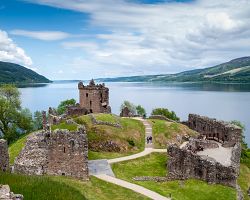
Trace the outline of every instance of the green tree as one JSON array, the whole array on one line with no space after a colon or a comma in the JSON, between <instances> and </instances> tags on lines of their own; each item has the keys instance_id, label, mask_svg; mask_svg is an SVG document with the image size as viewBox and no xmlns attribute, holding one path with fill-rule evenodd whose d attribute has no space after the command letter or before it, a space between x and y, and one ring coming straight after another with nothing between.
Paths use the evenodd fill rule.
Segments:
<instances>
[{"instance_id":1,"label":"green tree","mask_svg":"<svg viewBox=\"0 0 250 200\"><path fill-rule=\"evenodd\" d=\"M174 111L170 111L166 108L156 108L155 110L154 108L151 114L152 115L161 115L167 117L169 119L171 119L175 121L179 121L180 119L181 118L177 117L176 113Z\"/></svg>"},{"instance_id":2,"label":"green tree","mask_svg":"<svg viewBox=\"0 0 250 200\"><path fill-rule=\"evenodd\" d=\"M146 112L144 108L140 105L138 105L137 107L136 105L136 110L138 115L142 116L146 116Z\"/></svg>"},{"instance_id":3,"label":"green tree","mask_svg":"<svg viewBox=\"0 0 250 200\"><path fill-rule=\"evenodd\" d=\"M66 99L68 100L61 101L58 107L57 108L57 112L59 115L63 114L66 110L67 106L77 105L76 104L76 100L74 99Z\"/></svg>"},{"instance_id":4,"label":"green tree","mask_svg":"<svg viewBox=\"0 0 250 200\"><path fill-rule=\"evenodd\" d=\"M40 111L36 111L34 114L33 122L34 124L34 129L37 130L42 129L43 125L43 121L42 112Z\"/></svg>"},{"instance_id":5,"label":"green tree","mask_svg":"<svg viewBox=\"0 0 250 200\"><path fill-rule=\"evenodd\" d=\"M28 109L21 109L20 93L17 88L12 85L4 85L0 87L0 129L2 136L10 142L16 139L22 134L30 131L33 129L32 122L32 115Z\"/></svg>"},{"instance_id":6,"label":"green tree","mask_svg":"<svg viewBox=\"0 0 250 200\"><path fill-rule=\"evenodd\" d=\"M126 106L128 108L130 112L134 115L136 115L136 106L132 103L126 100L122 103L122 104L120 108L120 110L121 112L123 108L124 109Z\"/></svg>"}]
</instances>

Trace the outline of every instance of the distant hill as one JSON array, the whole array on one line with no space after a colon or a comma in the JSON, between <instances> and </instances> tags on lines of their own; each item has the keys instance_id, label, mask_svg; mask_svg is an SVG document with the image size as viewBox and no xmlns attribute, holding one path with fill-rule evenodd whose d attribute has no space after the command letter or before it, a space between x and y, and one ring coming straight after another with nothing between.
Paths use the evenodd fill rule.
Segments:
<instances>
[{"instance_id":1,"label":"distant hill","mask_svg":"<svg viewBox=\"0 0 250 200\"><path fill-rule=\"evenodd\" d=\"M0 83L18 83L16 84L23 83L47 83L51 82L50 80L43 76L35 72L20 65L12 63L0 61Z\"/></svg>"},{"instance_id":2,"label":"distant hill","mask_svg":"<svg viewBox=\"0 0 250 200\"><path fill-rule=\"evenodd\" d=\"M174 74L149 75L143 76L121 77L115 78L111 78L97 79L101 81L112 82L217 82L240 83L250 83L250 57L241 57L243 58L238 58L222 64L207 68L201 69L197 69L183 72Z\"/></svg>"}]
</instances>

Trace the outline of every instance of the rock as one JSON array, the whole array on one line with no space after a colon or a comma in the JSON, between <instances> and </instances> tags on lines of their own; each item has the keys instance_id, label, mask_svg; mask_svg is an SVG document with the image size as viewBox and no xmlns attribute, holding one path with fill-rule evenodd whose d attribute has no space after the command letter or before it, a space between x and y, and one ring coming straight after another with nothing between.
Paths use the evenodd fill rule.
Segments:
<instances>
[{"instance_id":1,"label":"rock","mask_svg":"<svg viewBox=\"0 0 250 200\"><path fill-rule=\"evenodd\" d=\"M10 191L10 187L7 185L0 185L0 200L22 200L24 199L23 195L19 194L14 194L14 193Z\"/></svg>"}]
</instances>

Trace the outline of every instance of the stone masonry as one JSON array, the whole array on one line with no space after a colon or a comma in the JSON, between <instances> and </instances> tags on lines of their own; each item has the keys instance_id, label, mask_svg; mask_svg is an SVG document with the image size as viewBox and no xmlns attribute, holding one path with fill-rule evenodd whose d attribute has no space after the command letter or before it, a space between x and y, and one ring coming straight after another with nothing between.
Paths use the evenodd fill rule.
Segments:
<instances>
[{"instance_id":1,"label":"stone masonry","mask_svg":"<svg viewBox=\"0 0 250 200\"><path fill-rule=\"evenodd\" d=\"M80 126L77 131L59 130L55 130L54 132L44 131L40 131L35 133L28 137L26 144L19 155L16 159L14 165L14 172L30 175L42 175L46 174L51 175L58 175L69 176L83 180L89 180L88 167L88 145L86 132L84 127Z\"/></svg>"},{"instance_id":2,"label":"stone masonry","mask_svg":"<svg viewBox=\"0 0 250 200\"><path fill-rule=\"evenodd\" d=\"M8 145L6 140L0 139L0 171L7 171L9 168L9 158L8 149Z\"/></svg>"},{"instance_id":3,"label":"stone masonry","mask_svg":"<svg viewBox=\"0 0 250 200\"><path fill-rule=\"evenodd\" d=\"M82 82L79 82L78 86L79 92L80 103L80 107L85 108L87 109L89 113L111 113L111 108L109 105L109 89L105 86L104 82L103 84L95 84L94 80L92 79L89 84L90 85L84 86Z\"/></svg>"},{"instance_id":4,"label":"stone masonry","mask_svg":"<svg viewBox=\"0 0 250 200\"><path fill-rule=\"evenodd\" d=\"M187 124L190 128L198 132L203 135L208 139L213 139L218 141L222 143L232 143L233 146L236 142L241 142L241 132L242 132L241 128L227 122L222 121L218 121L218 120L202 116L194 114L189 114L189 116Z\"/></svg>"},{"instance_id":5,"label":"stone masonry","mask_svg":"<svg viewBox=\"0 0 250 200\"><path fill-rule=\"evenodd\" d=\"M168 175L168 179L182 179L195 178L203 180L209 183L227 185L225 186L237 187L237 178L239 174L241 147L241 129L238 127L226 122L208 118L197 115L191 114L190 113L188 122L186 124L192 129L200 133L199 139L190 138L188 143L183 146L179 147L175 144L168 146L168 153L169 157L167 165L169 174ZM202 152L206 150L206 152L216 152L216 148L218 150L216 155L221 151L219 145L228 150L226 151L231 153L227 155L218 155L229 158L226 163L221 161L222 157L218 160L219 156L215 159L214 155L206 155L197 152ZM221 143L216 143L215 141L219 142Z\"/></svg>"},{"instance_id":6,"label":"stone masonry","mask_svg":"<svg viewBox=\"0 0 250 200\"><path fill-rule=\"evenodd\" d=\"M210 157L197 155L193 150L182 149L175 145L170 145L168 148L169 159L167 164L169 173L168 172L168 177L171 177L173 179L181 179L195 178L200 179L206 181L211 184L222 184L227 186L236 187L237 183L237 178L239 174L239 161L241 148L238 142L234 148L234 152L231 159L232 163L230 166L225 166ZM237 157L233 156L237 154Z\"/></svg>"},{"instance_id":7,"label":"stone masonry","mask_svg":"<svg viewBox=\"0 0 250 200\"><path fill-rule=\"evenodd\" d=\"M23 197L23 195L19 194L14 194L14 193L10 191L10 187L7 185L0 185L0 200L21 200L25 199Z\"/></svg>"}]
</instances>

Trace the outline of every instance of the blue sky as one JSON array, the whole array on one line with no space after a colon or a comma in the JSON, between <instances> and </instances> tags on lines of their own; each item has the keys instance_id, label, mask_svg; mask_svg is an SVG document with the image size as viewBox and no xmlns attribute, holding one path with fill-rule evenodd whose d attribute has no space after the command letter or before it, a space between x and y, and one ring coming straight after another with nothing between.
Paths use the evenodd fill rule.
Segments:
<instances>
[{"instance_id":1,"label":"blue sky","mask_svg":"<svg viewBox=\"0 0 250 200\"><path fill-rule=\"evenodd\" d=\"M207 67L242 56L249 56L250 36L250 2L245 0L232 0L228 1L220 0L186 0L180 1L146 0L28 0L0 0L0 60L17 63L35 70L53 80L60 79L87 79L101 77L110 77L136 75L173 73L191 69Z\"/></svg>"}]
</instances>

